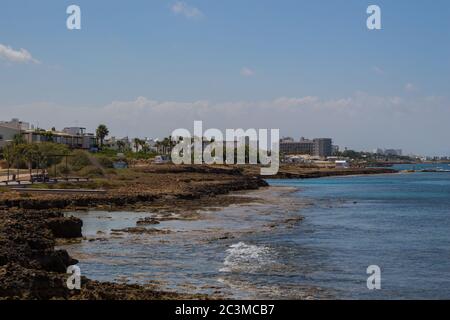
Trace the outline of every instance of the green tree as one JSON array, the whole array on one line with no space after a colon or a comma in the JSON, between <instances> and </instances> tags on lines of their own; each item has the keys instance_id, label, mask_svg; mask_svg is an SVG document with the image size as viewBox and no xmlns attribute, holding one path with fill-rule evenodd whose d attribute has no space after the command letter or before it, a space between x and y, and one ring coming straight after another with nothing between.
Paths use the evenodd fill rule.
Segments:
<instances>
[{"instance_id":1,"label":"green tree","mask_svg":"<svg viewBox=\"0 0 450 320\"><path fill-rule=\"evenodd\" d=\"M31 179L32 174L33 164L35 164L37 168L38 151L39 153L38 145L34 143L30 144L25 145L23 152L24 152L24 160L26 160L28 164L30 179Z\"/></svg>"},{"instance_id":2,"label":"green tree","mask_svg":"<svg viewBox=\"0 0 450 320\"><path fill-rule=\"evenodd\" d=\"M24 137L20 132L19 134L15 134L13 137L12 143L17 146L18 145L25 144L26 142L25 138Z\"/></svg>"},{"instance_id":3,"label":"green tree","mask_svg":"<svg viewBox=\"0 0 450 320\"><path fill-rule=\"evenodd\" d=\"M106 125L102 124L100 124L96 130L96 133L97 137L100 141L100 145L101 149L103 147L104 139L109 135L109 131Z\"/></svg>"},{"instance_id":4,"label":"green tree","mask_svg":"<svg viewBox=\"0 0 450 320\"><path fill-rule=\"evenodd\" d=\"M3 157L5 160L7 164L7 179L9 182L10 172L10 168L13 164L15 160L16 154L16 146L13 144L7 144L3 149Z\"/></svg>"},{"instance_id":5,"label":"green tree","mask_svg":"<svg viewBox=\"0 0 450 320\"><path fill-rule=\"evenodd\" d=\"M125 152L125 149L126 145L124 141L120 140L118 141L117 142L117 147L119 152Z\"/></svg>"}]
</instances>

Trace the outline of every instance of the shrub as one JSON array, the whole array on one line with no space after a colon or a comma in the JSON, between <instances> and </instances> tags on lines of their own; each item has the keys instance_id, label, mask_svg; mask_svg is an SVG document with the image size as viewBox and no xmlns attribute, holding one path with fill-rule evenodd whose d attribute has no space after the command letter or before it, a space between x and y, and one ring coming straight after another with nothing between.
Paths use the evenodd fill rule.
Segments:
<instances>
[{"instance_id":1,"label":"shrub","mask_svg":"<svg viewBox=\"0 0 450 320\"><path fill-rule=\"evenodd\" d=\"M80 170L79 170L78 174L83 177L93 178L98 177L103 177L103 173L102 169L98 168L94 166L90 165L85 167Z\"/></svg>"},{"instance_id":2,"label":"shrub","mask_svg":"<svg viewBox=\"0 0 450 320\"><path fill-rule=\"evenodd\" d=\"M116 170L114 169L106 169L106 173L110 175L116 175L118 174Z\"/></svg>"},{"instance_id":3,"label":"shrub","mask_svg":"<svg viewBox=\"0 0 450 320\"><path fill-rule=\"evenodd\" d=\"M60 163L59 165L58 163L56 170L57 168L57 175L61 176L62 175L66 175L70 174L71 170L70 171L70 167L66 167L65 163Z\"/></svg>"},{"instance_id":4,"label":"shrub","mask_svg":"<svg viewBox=\"0 0 450 320\"><path fill-rule=\"evenodd\" d=\"M109 168L109 169L114 167L113 162L111 159L105 156L99 156L98 159L99 164L103 167L105 168Z\"/></svg>"},{"instance_id":5,"label":"shrub","mask_svg":"<svg viewBox=\"0 0 450 320\"><path fill-rule=\"evenodd\" d=\"M77 171L89 166L92 164L86 151L79 150L75 150L68 159L68 163L72 169L72 170Z\"/></svg>"}]
</instances>

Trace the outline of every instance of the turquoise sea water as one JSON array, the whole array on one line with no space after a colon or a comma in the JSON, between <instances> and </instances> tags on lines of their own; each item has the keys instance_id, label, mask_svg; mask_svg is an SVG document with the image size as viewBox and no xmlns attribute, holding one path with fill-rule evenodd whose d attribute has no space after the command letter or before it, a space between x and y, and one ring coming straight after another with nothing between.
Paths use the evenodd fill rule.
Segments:
<instances>
[{"instance_id":1,"label":"turquoise sea water","mask_svg":"<svg viewBox=\"0 0 450 320\"><path fill-rule=\"evenodd\" d=\"M296 260L299 265L304 264L317 265L304 281L334 291L339 298L365 299L450 299L450 173L407 173L390 175L342 177L308 180L291 180L271 181L271 185L294 186L301 190L295 195L313 200L314 205L303 212L306 219L297 229L295 234L287 235L285 241L290 242L289 246L296 247ZM366 286L366 268L370 265L378 265L381 269L381 290L368 290ZM400 169L410 169L404 166Z\"/></svg>"},{"instance_id":2,"label":"turquoise sea water","mask_svg":"<svg viewBox=\"0 0 450 320\"><path fill-rule=\"evenodd\" d=\"M253 194L266 201L249 205L238 205L201 211L197 219L162 220L161 224L149 227L171 231L166 234L112 234L111 230L136 226L137 219L160 214L156 212L82 212L72 213L84 220L83 233L88 240L64 247L78 260L83 276L102 281L124 281L143 284L155 282L164 289L182 292L216 294L227 298L324 299L450 299L450 173L408 173L383 175L340 177L304 180L269 180L270 185L294 187L298 189L277 188L257 191ZM378 265L381 269L381 290L369 290L366 284L368 276L366 270L369 265Z\"/></svg>"}]
</instances>

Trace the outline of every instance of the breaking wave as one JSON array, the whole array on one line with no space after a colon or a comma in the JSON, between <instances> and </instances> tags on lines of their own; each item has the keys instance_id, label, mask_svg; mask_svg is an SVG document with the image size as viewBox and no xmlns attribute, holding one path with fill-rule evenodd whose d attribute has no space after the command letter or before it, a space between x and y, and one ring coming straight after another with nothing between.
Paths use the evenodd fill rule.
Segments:
<instances>
[{"instance_id":1,"label":"breaking wave","mask_svg":"<svg viewBox=\"0 0 450 320\"><path fill-rule=\"evenodd\" d=\"M246 272L250 273L259 271L275 263L272 250L270 248L263 246L250 245L243 242L239 242L239 243L231 245L226 251L228 254L224 261L224 267L218 270L221 272Z\"/></svg>"}]
</instances>

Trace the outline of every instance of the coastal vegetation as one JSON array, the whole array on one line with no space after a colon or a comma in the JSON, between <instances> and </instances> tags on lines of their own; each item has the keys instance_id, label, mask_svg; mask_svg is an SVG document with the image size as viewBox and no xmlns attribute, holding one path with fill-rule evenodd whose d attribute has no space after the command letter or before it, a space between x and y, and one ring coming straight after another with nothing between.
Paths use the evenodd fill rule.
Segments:
<instances>
[{"instance_id":1,"label":"coastal vegetation","mask_svg":"<svg viewBox=\"0 0 450 320\"><path fill-rule=\"evenodd\" d=\"M104 141L104 140L109 134L109 130L106 125L102 124L100 124L96 130L96 134L98 138L100 141L100 147L103 147Z\"/></svg>"}]
</instances>

